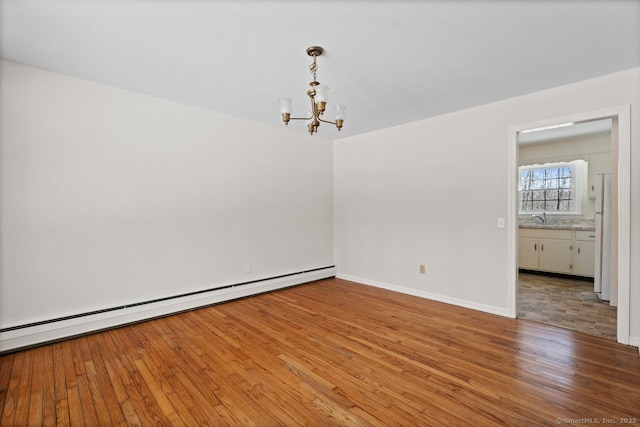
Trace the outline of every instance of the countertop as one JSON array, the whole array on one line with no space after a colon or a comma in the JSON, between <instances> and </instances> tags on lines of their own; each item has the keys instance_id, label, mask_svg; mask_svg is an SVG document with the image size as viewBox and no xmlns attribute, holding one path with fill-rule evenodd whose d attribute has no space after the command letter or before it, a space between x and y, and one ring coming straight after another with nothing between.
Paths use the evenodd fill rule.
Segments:
<instances>
[{"instance_id":1,"label":"countertop","mask_svg":"<svg viewBox=\"0 0 640 427\"><path fill-rule=\"evenodd\" d=\"M588 231L595 231L595 226L586 225L554 224L520 224L518 228L543 229L565 230Z\"/></svg>"}]
</instances>

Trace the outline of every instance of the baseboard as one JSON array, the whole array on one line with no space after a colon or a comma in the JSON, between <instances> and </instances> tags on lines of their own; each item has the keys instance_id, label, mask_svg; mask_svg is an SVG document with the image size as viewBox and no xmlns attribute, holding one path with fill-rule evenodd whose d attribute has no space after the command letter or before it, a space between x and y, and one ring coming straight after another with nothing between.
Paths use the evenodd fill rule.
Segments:
<instances>
[{"instance_id":1,"label":"baseboard","mask_svg":"<svg viewBox=\"0 0 640 427\"><path fill-rule=\"evenodd\" d=\"M630 336L628 345L636 347L638 347L639 352L640 354L640 337L634 336Z\"/></svg>"},{"instance_id":2,"label":"baseboard","mask_svg":"<svg viewBox=\"0 0 640 427\"><path fill-rule=\"evenodd\" d=\"M477 303L470 301L441 295L386 283L358 277L342 274L337 274L336 277L342 279L389 290L411 295L427 299L454 305L475 310L497 315L504 317L511 317L508 309Z\"/></svg>"},{"instance_id":3,"label":"baseboard","mask_svg":"<svg viewBox=\"0 0 640 427\"><path fill-rule=\"evenodd\" d=\"M336 268L332 266L308 271L288 274L247 283L231 284L208 291L195 293L184 296L166 298L147 303L139 303L133 306L86 315L80 315L65 319L39 323L6 331L0 332L0 353L11 351L111 328L164 316L270 291L335 276Z\"/></svg>"}]
</instances>

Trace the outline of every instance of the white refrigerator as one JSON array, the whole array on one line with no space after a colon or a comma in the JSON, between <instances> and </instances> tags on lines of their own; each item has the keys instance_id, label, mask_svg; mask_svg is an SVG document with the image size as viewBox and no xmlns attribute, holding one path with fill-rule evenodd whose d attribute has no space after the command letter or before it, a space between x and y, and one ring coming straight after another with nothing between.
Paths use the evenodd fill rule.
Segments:
<instances>
[{"instance_id":1,"label":"white refrigerator","mask_svg":"<svg viewBox=\"0 0 640 427\"><path fill-rule=\"evenodd\" d=\"M610 301L611 295L611 173L597 175L596 186L595 216L596 236L595 249L596 255L595 266L594 291L601 300Z\"/></svg>"}]
</instances>

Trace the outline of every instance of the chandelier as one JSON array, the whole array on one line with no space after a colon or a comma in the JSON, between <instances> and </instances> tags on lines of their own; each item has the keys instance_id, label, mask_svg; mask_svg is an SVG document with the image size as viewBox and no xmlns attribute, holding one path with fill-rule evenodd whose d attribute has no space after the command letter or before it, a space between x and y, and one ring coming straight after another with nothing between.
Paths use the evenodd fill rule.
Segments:
<instances>
[{"instance_id":1,"label":"chandelier","mask_svg":"<svg viewBox=\"0 0 640 427\"><path fill-rule=\"evenodd\" d=\"M329 87L321 84L316 80L317 68L316 58L324 53L324 48L317 46L313 46L306 49L307 54L313 58L313 63L309 65L310 71L313 76L313 81L309 83L311 87L307 92L311 102L311 111L307 111L306 117L291 117L292 107L291 108L292 100L289 98L280 98L280 112L286 126L290 120L306 120L310 136L317 132L320 122L334 124L339 132L343 124L346 107L340 105L336 105L334 111L335 121L325 120L322 117L325 113Z\"/></svg>"}]
</instances>

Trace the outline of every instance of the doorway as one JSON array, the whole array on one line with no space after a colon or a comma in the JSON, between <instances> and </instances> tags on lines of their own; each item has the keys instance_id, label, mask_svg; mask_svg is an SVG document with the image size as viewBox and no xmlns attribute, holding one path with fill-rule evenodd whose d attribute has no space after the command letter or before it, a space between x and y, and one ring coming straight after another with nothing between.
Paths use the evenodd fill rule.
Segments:
<instances>
[{"instance_id":1,"label":"doorway","mask_svg":"<svg viewBox=\"0 0 640 427\"><path fill-rule=\"evenodd\" d=\"M613 245L611 266L612 278L617 285L618 307L616 315L616 338L619 343L629 344L629 279L630 261L629 257L630 213L630 105L615 108L580 114L510 127L509 166L510 179L509 184L509 227L510 263L513 273L510 278L510 300L513 317L518 317L518 289L519 273L518 264L519 250L518 246L519 206L518 180L519 152L519 143L524 130L539 129L564 126L568 123L575 124L593 123L604 120L611 120L611 136L612 178L616 184L612 202L618 209L613 215L612 239Z\"/></svg>"},{"instance_id":2,"label":"doorway","mask_svg":"<svg viewBox=\"0 0 640 427\"><path fill-rule=\"evenodd\" d=\"M595 292L594 287L602 283L601 261L596 269L596 259L606 261L607 273L610 267L608 252L602 257L602 239L596 239L596 233L601 237L603 233L596 226L596 220L602 218L598 204L602 205L601 197L597 197L597 179L612 173L612 119L605 119L578 123L567 123L522 131L518 136L518 153L521 195L519 206L518 249L518 318L557 326L616 340L616 300ZM609 231L605 235L608 249L612 240ZM598 280L594 280L598 270Z\"/></svg>"}]
</instances>

